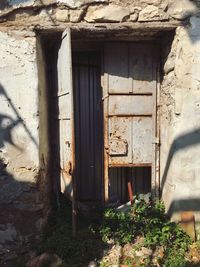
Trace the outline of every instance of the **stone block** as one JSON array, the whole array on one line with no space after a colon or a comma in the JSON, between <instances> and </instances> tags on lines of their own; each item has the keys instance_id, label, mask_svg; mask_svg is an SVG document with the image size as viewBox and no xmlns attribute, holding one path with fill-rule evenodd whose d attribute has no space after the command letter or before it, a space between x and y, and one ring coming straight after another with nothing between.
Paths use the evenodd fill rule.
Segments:
<instances>
[{"instance_id":1,"label":"stone block","mask_svg":"<svg viewBox=\"0 0 200 267\"><path fill-rule=\"evenodd\" d=\"M168 20L169 18L168 14L166 13L161 9L156 6L150 5L149 5L143 9L139 14L139 16L138 21L142 22L151 21L159 21Z\"/></svg>"},{"instance_id":2,"label":"stone block","mask_svg":"<svg viewBox=\"0 0 200 267\"><path fill-rule=\"evenodd\" d=\"M69 20L69 11L66 9L60 10L60 9L56 11L56 15L55 16L57 21L64 22L68 22Z\"/></svg>"},{"instance_id":3,"label":"stone block","mask_svg":"<svg viewBox=\"0 0 200 267\"><path fill-rule=\"evenodd\" d=\"M84 9L79 9L77 10L70 10L70 21L76 23L76 22L80 22L81 19L84 12Z\"/></svg>"},{"instance_id":4,"label":"stone block","mask_svg":"<svg viewBox=\"0 0 200 267\"><path fill-rule=\"evenodd\" d=\"M89 7L85 17L85 21L90 22L121 22L123 21L129 16L130 12L129 8L123 7L121 7L117 5L110 5L106 6L91 6Z\"/></svg>"}]
</instances>

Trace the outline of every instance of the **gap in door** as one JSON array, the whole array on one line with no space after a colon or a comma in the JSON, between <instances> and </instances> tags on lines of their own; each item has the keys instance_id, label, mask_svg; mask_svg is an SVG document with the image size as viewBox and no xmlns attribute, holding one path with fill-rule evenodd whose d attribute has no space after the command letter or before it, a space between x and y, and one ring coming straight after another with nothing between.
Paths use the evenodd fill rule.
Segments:
<instances>
[{"instance_id":1,"label":"gap in door","mask_svg":"<svg viewBox=\"0 0 200 267\"><path fill-rule=\"evenodd\" d=\"M72 56L73 70L74 103L75 129L75 148L76 170L76 197L79 202L102 202L103 198L103 117L102 98L101 75L101 53L98 51L74 51Z\"/></svg>"},{"instance_id":2,"label":"gap in door","mask_svg":"<svg viewBox=\"0 0 200 267\"><path fill-rule=\"evenodd\" d=\"M148 167L110 167L109 170L109 201L110 203L121 204L125 203L129 201L128 184L129 181L130 183L132 188L133 196L143 195L144 196L151 193L151 168L150 166Z\"/></svg>"}]
</instances>

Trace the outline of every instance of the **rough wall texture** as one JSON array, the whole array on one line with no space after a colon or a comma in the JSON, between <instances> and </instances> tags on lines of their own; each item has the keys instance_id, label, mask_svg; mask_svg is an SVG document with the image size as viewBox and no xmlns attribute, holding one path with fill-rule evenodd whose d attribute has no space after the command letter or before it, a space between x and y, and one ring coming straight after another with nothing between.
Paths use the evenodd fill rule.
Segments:
<instances>
[{"instance_id":1,"label":"rough wall texture","mask_svg":"<svg viewBox=\"0 0 200 267\"><path fill-rule=\"evenodd\" d=\"M163 190L163 196L170 211L176 219L180 219L178 212L186 210L199 211L199 205L200 183L199 177L200 171L200 160L199 156L200 148L200 83L199 75L200 63L200 19L193 16L190 20L190 26L177 28L175 38L173 42L172 48L164 69L166 73L163 81L161 99L162 112L161 121L161 183ZM196 218L199 222L200 217L196 214Z\"/></svg>"},{"instance_id":2,"label":"rough wall texture","mask_svg":"<svg viewBox=\"0 0 200 267\"><path fill-rule=\"evenodd\" d=\"M188 0L177 1L165 0L153 0L149 1L143 0L141 1L137 0L133 1L127 0L121 1L115 0L111 1L107 0L8 0L4 0L0 6L0 21L13 21L13 23L19 22L20 20L28 26L28 25L32 24L44 26L44 18L46 19L45 24L59 25L60 22L69 22L76 23L81 21L92 22L120 22L137 21L142 22L178 20L184 20L192 14L197 11L197 7L195 1L192 2Z\"/></svg>"},{"instance_id":3,"label":"rough wall texture","mask_svg":"<svg viewBox=\"0 0 200 267\"><path fill-rule=\"evenodd\" d=\"M0 121L0 213L0 249L2 245L2 254L6 251L6 244L18 245L25 242L28 238L34 237L42 225L41 213L43 209L43 204L40 200L40 195L36 185L38 178L39 160L38 149L39 145L38 130L39 121L38 110L38 84L36 58L36 39L33 33L16 32L8 33L0 32L0 38L1 42L0 47Z\"/></svg>"},{"instance_id":4,"label":"rough wall texture","mask_svg":"<svg viewBox=\"0 0 200 267\"><path fill-rule=\"evenodd\" d=\"M45 98L45 92L40 90L46 86L40 75L44 72L42 64L37 64L35 30L63 30L68 25L77 29L108 29L114 27L126 30L135 28L142 35L146 28L151 36L151 30L163 30L175 28L178 24L170 52L164 65L164 75L161 87L161 105L160 109L161 117L161 183L162 195L171 213L178 216L178 212L185 209L199 211L200 182L199 177L200 159L199 155L200 143L200 82L198 70L200 69L200 31L199 6L198 1L180 0L175 1L169 0L122 0L21 0L0 0L0 158L1 162L0 167L1 172L0 181L0 243L4 244L14 240L26 240L30 233L34 233L42 224L42 216L43 204L41 200L40 191L44 192L45 176L47 179L46 160L42 151L47 155L48 148L44 141L47 134L47 127L42 131L42 119L46 121ZM40 79L40 87L38 90L38 79ZM43 170L42 179L39 174ZM43 115L39 114L40 110Z\"/></svg>"}]
</instances>

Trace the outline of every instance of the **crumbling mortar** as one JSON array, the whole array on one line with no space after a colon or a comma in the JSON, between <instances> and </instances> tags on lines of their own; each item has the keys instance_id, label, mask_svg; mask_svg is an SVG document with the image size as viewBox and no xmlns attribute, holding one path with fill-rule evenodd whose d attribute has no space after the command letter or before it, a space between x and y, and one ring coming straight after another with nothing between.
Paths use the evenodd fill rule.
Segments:
<instances>
[{"instance_id":1,"label":"crumbling mortar","mask_svg":"<svg viewBox=\"0 0 200 267\"><path fill-rule=\"evenodd\" d=\"M16 20L16 22L24 19L24 24L26 19L27 19L27 23L31 23L36 24L36 22L32 21L32 23L30 18L33 17L40 16L40 12L47 10L48 8L52 8L54 14L57 8L72 10L78 10L83 9L83 13L80 18L78 22L83 22L86 15L88 11L88 8L92 6L98 7L102 7L110 5L112 3L116 5L116 2L109 2L111 3L105 2L92 2L90 3L85 3L77 8L78 7L72 7L63 3L54 3L48 4L28 6L24 7L25 6L19 6L15 8L10 8L4 11L0 11L0 23L7 23L11 20ZM125 6L130 9L130 13L128 17L127 15L123 20L124 21L128 20L133 12L131 12L131 6ZM189 23L189 17L181 22L183 26L184 25ZM21 13L19 12L24 13L24 17L23 19L23 15L19 18L13 18L13 16L16 16ZM53 23L57 25L60 24L54 19ZM178 21L175 19L171 18L170 21ZM29 19L26 18L26 12L29 17ZM49 15L49 17L53 18L53 16ZM164 13L164 10L160 7L159 9L163 10ZM139 9L138 11L138 15L140 13ZM153 21L151 20L148 22L150 23ZM32 12L31 16L30 17L30 12ZM159 20L163 22L163 19ZM136 18L136 20L134 22L138 20ZM123 5L119 5L122 6L123 8ZM47 21L44 22L47 23ZM166 11L166 6L165 9Z\"/></svg>"}]
</instances>

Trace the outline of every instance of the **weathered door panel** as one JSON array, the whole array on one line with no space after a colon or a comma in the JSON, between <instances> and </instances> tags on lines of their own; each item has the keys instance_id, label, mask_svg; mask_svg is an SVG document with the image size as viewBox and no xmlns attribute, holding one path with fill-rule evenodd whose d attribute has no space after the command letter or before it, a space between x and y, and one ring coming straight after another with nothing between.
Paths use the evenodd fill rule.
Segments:
<instances>
[{"instance_id":1,"label":"weathered door panel","mask_svg":"<svg viewBox=\"0 0 200 267\"><path fill-rule=\"evenodd\" d=\"M153 159L154 159L153 154L153 124L152 117L134 117L132 121L132 139L133 137L132 146L132 158L133 156L132 162L139 165L144 164L151 164Z\"/></svg>"},{"instance_id":2,"label":"weathered door panel","mask_svg":"<svg viewBox=\"0 0 200 267\"><path fill-rule=\"evenodd\" d=\"M61 191L65 193L71 197L72 191L72 131L72 110L73 106L72 95L72 88L71 55L71 44L70 29L68 29L63 33L60 48L58 54L57 68L58 74L58 92L57 96L58 100L58 111L59 129L60 143L59 141L60 149L60 154L61 184Z\"/></svg>"},{"instance_id":3,"label":"weathered door panel","mask_svg":"<svg viewBox=\"0 0 200 267\"><path fill-rule=\"evenodd\" d=\"M153 111L153 100L152 95L111 95L109 98L109 116L113 116L117 115L119 116L123 116L130 115L128 116L147 115L151 115Z\"/></svg>"},{"instance_id":4,"label":"weathered door panel","mask_svg":"<svg viewBox=\"0 0 200 267\"><path fill-rule=\"evenodd\" d=\"M155 48L156 47L151 44L147 44L139 43L138 44L130 45L129 49L129 73L131 78L132 76L132 85L133 83L132 92L135 93L143 93L141 94L151 93L155 92L156 84L155 73L156 75L154 63L156 57L155 54Z\"/></svg>"},{"instance_id":5,"label":"weathered door panel","mask_svg":"<svg viewBox=\"0 0 200 267\"><path fill-rule=\"evenodd\" d=\"M156 90L157 58L155 58L155 48L152 44L130 43L110 43L105 46L105 71L107 79L108 109L107 113L108 119L108 143L109 147L108 158L109 166L120 166L124 165L135 166L144 166L149 165L153 166L155 159L155 144L153 144L155 137L156 99Z\"/></svg>"},{"instance_id":6,"label":"weathered door panel","mask_svg":"<svg viewBox=\"0 0 200 267\"><path fill-rule=\"evenodd\" d=\"M109 93L111 94L115 94L123 92L126 93L132 92L132 81L129 77L129 53L128 44L126 43L121 43L117 45L110 44L106 44L105 49L105 72L109 74L108 89Z\"/></svg>"}]
</instances>

